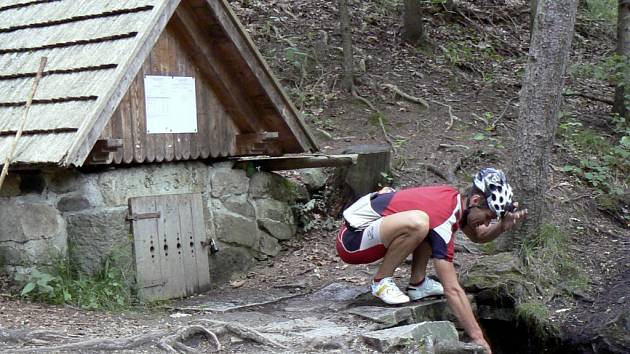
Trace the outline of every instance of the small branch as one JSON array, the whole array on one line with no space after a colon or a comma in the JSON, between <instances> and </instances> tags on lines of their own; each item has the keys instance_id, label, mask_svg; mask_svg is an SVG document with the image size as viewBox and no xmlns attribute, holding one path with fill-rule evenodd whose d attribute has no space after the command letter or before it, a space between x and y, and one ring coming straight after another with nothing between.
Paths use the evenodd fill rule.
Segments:
<instances>
[{"instance_id":1,"label":"small branch","mask_svg":"<svg viewBox=\"0 0 630 354\"><path fill-rule=\"evenodd\" d=\"M429 107L427 101L422 98L409 95L401 90L396 86L391 84L383 84L382 87L387 88L391 90L398 95L407 100L421 105L425 107L427 110Z\"/></svg>"},{"instance_id":2,"label":"small branch","mask_svg":"<svg viewBox=\"0 0 630 354\"><path fill-rule=\"evenodd\" d=\"M174 311L189 312L213 312L224 313L256 307L280 302L281 301L293 298L310 294L312 290L296 294L285 296L279 298L261 302L257 303L252 303L243 305L239 305L224 309L217 309L202 307L196 307L192 306L186 307L182 307L162 306L161 308Z\"/></svg>"},{"instance_id":3,"label":"small branch","mask_svg":"<svg viewBox=\"0 0 630 354\"><path fill-rule=\"evenodd\" d=\"M506 113L512 101L518 98L519 97L514 97L510 99L509 99L504 109L500 115L496 118L493 120L491 125L492 127L496 127L496 126Z\"/></svg>"},{"instance_id":4,"label":"small branch","mask_svg":"<svg viewBox=\"0 0 630 354\"><path fill-rule=\"evenodd\" d=\"M438 145L439 148L452 149L463 149L468 150L471 148L469 147L464 145L456 144L447 144L443 143Z\"/></svg>"},{"instance_id":5,"label":"small branch","mask_svg":"<svg viewBox=\"0 0 630 354\"><path fill-rule=\"evenodd\" d=\"M373 111L378 115L378 121L383 133L384 137L386 141L390 146L396 155L397 151L386 130L384 124L382 117L382 113L368 100L358 94L355 87L353 86L351 91L354 98L358 99L369 107Z\"/></svg>"},{"instance_id":6,"label":"small branch","mask_svg":"<svg viewBox=\"0 0 630 354\"><path fill-rule=\"evenodd\" d=\"M563 92L563 96L568 97L573 97L575 96L584 98L604 103L611 105L614 105L614 101L586 94L582 93L572 92Z\"/></svg>"},{"instance_id":7,"label":"small branch","mask_svg":"<svg viewBox=\"0 0 630 354\"><path fill-rule=\"evenodd\" d=\"M443 103L431 99L427 99L430 101L437 104L448 108L448 112L450 119L449 123L447 125L447 129L446 127L445 131L449 131L453 124L455 119L459 120L459 118L453 114L453 111L451 106L447 104Z\"/></svg>"},{"instance_id":8,"label":"small branch","mask_svg":"<svg viewBox=\"0 0 630 354\"><path fill-rule=\"evenodd\" d=\"M433 173L442 179L446 181L449 181L449 179L446 174L445 174L436 166L432 164L428 163L419 163L419 165L424 167L429 171Z\"/></svg>"},{"instance_id":9,"label":"small branch","mask_svg":"<svg viewBox=\"0 0 630 354\"><path fill-rule=\"evenodd\" d=\"M594 196L591 194L583 194L574 197L563 200L562 201L563 205L565 203L574 202L580 199L592 197L592 199L593 199L599 196L601 194L598 194Z\"/></svg>"},{"instance_id":10,"label":"small branch","mask_svg":"<svg viewBox=\"0 0 630 354\"><path fill-rule=\"evenodd\" d=\"M283 12L291 17L294 21L298 21L299 20L297 16L290 11L287 7L287 5L283 6L284 5L280 5L281 8Z\"/></svg>"}]
</instances>

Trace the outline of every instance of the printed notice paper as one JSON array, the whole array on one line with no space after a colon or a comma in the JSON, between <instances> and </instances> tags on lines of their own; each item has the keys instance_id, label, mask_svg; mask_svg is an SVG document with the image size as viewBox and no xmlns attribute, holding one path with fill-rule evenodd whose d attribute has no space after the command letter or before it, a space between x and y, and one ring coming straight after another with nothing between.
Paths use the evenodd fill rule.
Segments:
<instances>
[{"instance_id":1,"label":"printed notice paper","mask_svg":"<svg viewBox=\"0 0 630 354\"><path fill-rule=\"evenodd\" d=\"M146 75L144 78L145 94L146 116L146 124L147 134L172 133L197 133L197 119L195 85L195 77L152 76Z\"/></svg>"}]
</instances>

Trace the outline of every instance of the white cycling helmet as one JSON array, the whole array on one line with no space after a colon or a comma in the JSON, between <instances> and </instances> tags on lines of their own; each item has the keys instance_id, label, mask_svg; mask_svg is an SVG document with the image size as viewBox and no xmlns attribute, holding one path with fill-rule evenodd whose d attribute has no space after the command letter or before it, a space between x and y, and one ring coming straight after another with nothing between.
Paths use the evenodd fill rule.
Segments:
<instances>
[{"instance_id":1,"label":"white cycling helmet","mask_svg":"<svg viewBox=\"0 0 630 354\"><path fill-rule=\"evenodd\" d=\"M480 191L484 193L489 209L496 213L497 217L502 218L507 211L511 211L512 207L513 192L511 187L508 183L505 174L500 170L493 168L484 168L478 172L474 179L473 183Z\"/></svg>"}]
</instances>

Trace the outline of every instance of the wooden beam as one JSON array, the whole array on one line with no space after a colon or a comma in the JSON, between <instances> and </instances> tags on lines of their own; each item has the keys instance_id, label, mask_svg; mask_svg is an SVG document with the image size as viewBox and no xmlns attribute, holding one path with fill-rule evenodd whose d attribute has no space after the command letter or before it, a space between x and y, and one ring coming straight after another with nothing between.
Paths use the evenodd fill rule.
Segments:
<instances>
[{"instance_id":1,"label":"wooden beam","mask_svg":"<svg viewBox=\"0 0 630 354\"><path fill-rule=\"evenodd\" d=\"M290 170L306 168L335 167L340 167L353 165L357 163L358 154L347 154L345 155L323 155L301 156L270 157L266 158L241 158L236 161L234 168L240 168L245 169L249 166L266 171Z\"/></svg>"},{"instance_id":2,"label":"wooden beam","mask_svg":"<svg viewBox=\"0 0 630 354\"><path fill-rule=\"evenodd\" d=\"M110 163L113 159L113 154L117 152L123 148L123 139L101 139L97 140L86 162L90 165L101 164L106 164Z\"/></svg>"},{"instance_id":3,"label":"wooden beam","mask_svg":"<svg viewBox=\"0 0 630 354\"><path fill-rule=\"evenodd\" d=\"M258 118L258 114L253 109L249 103L251 99L245 96L243 92L237 85L224 64L219 61L216 54L210 51L210 42L199 26L191 10L183 2L175 12L172 21L174 29L203 73L215 89L215 93L225 106L226 110L239 130L243 132L252 132L265 130Z\"/></svg>"},{"instance_id":4,"label":"wooden beam","mask_svg":"<svg viewBox=\"0 0 630 354\"><path fill-rule=\"evenodd\" d=\"M237 145L242 145L249 144L257 142L264 142L277 141L280 135L276 132L262 132L260 133L254 133L240 134L236 135L236 141Z\"/></svg>"},{"instance_id":5,"label":"wooden beam","mask_svg":"<svg viewBox=\"0 0 630 354\"><path fill-rule=\"evenodd\" d=\"M256 133L240 134L236 135L236 141L237 155L248 155L261 154L273 156L278 156L282 155L282 149L279 144L279 134L276 132L262 132L260 133Z\"/></svg>"}]
</instances>

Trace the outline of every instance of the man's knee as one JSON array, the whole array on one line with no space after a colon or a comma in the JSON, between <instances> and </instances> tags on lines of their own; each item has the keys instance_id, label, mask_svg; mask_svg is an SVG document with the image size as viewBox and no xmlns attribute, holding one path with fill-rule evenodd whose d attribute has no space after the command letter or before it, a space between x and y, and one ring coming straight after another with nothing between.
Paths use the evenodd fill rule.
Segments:
<instances>
[{"instance_id":1,"label":"man's knee","mask_svg":"<svg viewBox=\"0 0 630 354\"><path fill-rule=\"evenodd\" d=\"M405 226L408 234L418 238L419 243L423 241L429 231L429 216L425 212L417 210L409 211L405 222Z\"/></svg>"}]
</instances>

